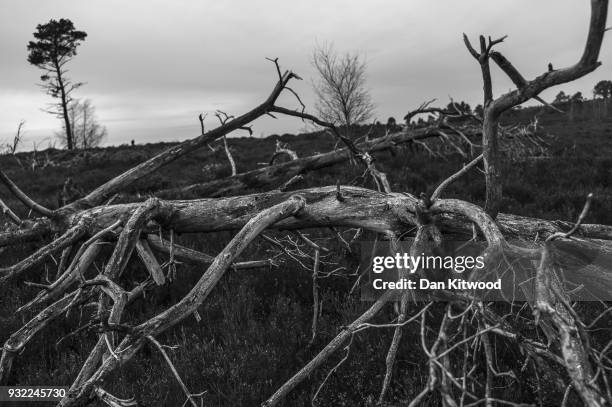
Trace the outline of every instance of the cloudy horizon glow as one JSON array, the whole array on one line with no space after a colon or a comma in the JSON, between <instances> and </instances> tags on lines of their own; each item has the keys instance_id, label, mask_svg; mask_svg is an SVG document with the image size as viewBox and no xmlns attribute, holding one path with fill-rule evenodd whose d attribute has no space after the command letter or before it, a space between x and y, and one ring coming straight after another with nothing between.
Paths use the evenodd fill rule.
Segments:
<instances>
[{"instance_id":1,"label":"cloudy horizon glow","mask_svg":"<svg viewBox=\"0 0 612 407\"><path fill-rule=\"evenodd\" d=\"M482 101L481 71L462 43L462 33L466 32L475 43L479 34L510 37L497 47L529 79L545 71L548 62L559 68L575 63L582 53L587 31L590 9L588 0L530 0L401 1L372 2L340 0L323 2L267 0L255 2L233 0L219 1L133 1L22 0L0 3L0 45L2 52L0 83L0 145L12 139L20 119L26 121L23 149L46 148L61 125L60 120L40 110L53 100L36 85L41 71L28 64L26 46L36 26L53 18L68 18L89 35L78 49L78 54L68 67L72 79L87 83L74 93L74 97L93 100L99 122L108 128L107 146L128 143L133 139L138 143L185 140L199 134L198 112L208 112L207 128L217 126L213 113L217 108L235 116L246 112L265 99L275 83L276 71L266 57L278 57L282 67L297 72L305 79L292 85L311 111L315 103L311 85L315 75L309 59L316 43L333 43L338 51L361 52L368 62L368 85L376 106L376 118L384 122L391 115L398 120L422 102L435 98L440 105L448 103L449 97L476 105ZM600 56L603 65L585 78L546 91L542 96L549 101L561 90L571 94L581 90L588 98L595 83L603 79L612 79L612 50L606 38ZM306 125L295 118L272 119L267 116L252 123L255 136L302 132ZM493 68L495 94L499 95L513 87L501 71ZM296 101L286 94L279 101L279 105L297 109Z\"/></svg>"}]
</instances>

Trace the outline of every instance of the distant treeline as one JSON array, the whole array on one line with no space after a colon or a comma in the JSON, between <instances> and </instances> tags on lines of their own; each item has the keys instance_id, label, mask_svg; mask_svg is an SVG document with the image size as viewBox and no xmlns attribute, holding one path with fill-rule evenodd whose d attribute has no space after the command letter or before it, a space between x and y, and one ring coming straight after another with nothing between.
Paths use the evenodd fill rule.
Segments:
<instances>
[{"instance_id":1,"label":"distant treeline","mask_svg":"<svg viewBox=\"0 0 612 407\"><path fill-rule=\"evenodd\" d=\"M531 117L553 118L553 115L556 120L562 120L564 116L568 121L577 121L602 120L611 116L612 102L611 98L598 98L587 100L569 100L552 104L564 113L556 111L551 108L542 105L525 107L520 109L515 109L507 113L505 117L505 121L523 121Z\"/></svg>"}]
</instances>

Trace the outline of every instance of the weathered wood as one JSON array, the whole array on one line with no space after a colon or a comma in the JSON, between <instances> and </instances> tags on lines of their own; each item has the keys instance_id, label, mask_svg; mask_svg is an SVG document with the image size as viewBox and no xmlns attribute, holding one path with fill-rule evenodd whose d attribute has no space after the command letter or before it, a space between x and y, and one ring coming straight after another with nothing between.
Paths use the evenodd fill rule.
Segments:
<instances>
[{"instance_id":1,"label":"weathered wood","mask_svg":"<svg viewBox=\"0 0 612 407\"><path fill-rule=\"evenodd\" d=\"M130 232L122 240L121 235L118 241L131 247L126 247L130 252L140 231L157 232L156 224L147 224L147 219L162 225L169 225L176 233L206 233L239 229L260 212L282 202L295 193L303 197L307 205L299 216L283 220L272 226L281 229L297 229L336 226L355 227L383 233L391 232L404 233L416 225L416 207L419 199L407 193L395 193L387 194L362 188L345 186L321 187L291 192L271 192L218 199L203 199L187 201L171 201L153 200L147 204L138 203L103 206L83 211L71 218L69 222L78 224L82 219L88 219L101 229L110 227L119 221L125 223L137 215L132 221L133 226L125 225ZM430 208L437 216L437 223L443 232L472 236L472 221L486 228L482 231L488 240L499 241L504 238L526 240L543 239L552 234L569 230L573 225L564 222L543 220L513 215L500 214L497 223L501 232L497 231L492 220L485 219L476 206L463 201L439 199ZM590 244L588 239L599 239L612 240L612 226L583 224L570 245ZM4 275L5 280L24 271L37 263L29 260L5 269L12 271ZM597 250L610 250L610 242L591 242ZM130 256L122 257L120 271L124 268ZM53 247L59 251L62 246L55 242ZM341 190L342 200L338 199L337 189ZM37 254L34 258L41 260L42 256Z\"/></svg>"},{"instance_id":2,"label":"weathered wood","mask_svg":"<svg viewBox=\"0 0 612 407\"><path fill-rule=\"evenodd\" d=\"M223 135L223 140L224 148L226 155L230 164L231 170L231 175L233 176L237 174L236 164L234 159L227 142L227 137Z\"/></svg>"},{"instance_id":3,"label":"weathered wood","mask_svg":"<svg viewBox=\"0 0 612 407\"><path fill-rule=\"evenodd\" d=\"M273 227L281 229L293 229L335 226L358 227L378 232L398 231L402 232L416 225L415 211L418 199L409 193L394 193L388 194L354 186L328 186L285 192L274 191L226 198L174 201L162 201L167 210L171 214L169 218L159 219L160 222L170 222L174 231L178 233L205 233L240 229L254 216L261 211L285 200L294 194L298 194L304 198L307 204L300 216L281 221ZM574 225L564 221L553 221L508 214L499 214L497 222L502 233L509 238L532 240L537 236L542 240L552 233L568 231ZM466 207L463 201L440 199L432 206L438 209L440 228L445 231L472 235L471 222L467 221L465 215L457 212ZM113 223L118 219L126 219L143 203L132 203L104 206L85 211L76 216L90 216L95 218L98 225L102 227ZM587 239L612 240L612 226L591 224L583 224L575 236ZM337 200L337 188L341 189L343 200Z\"/></svg>"},{"instance_id":4,"label":"weathered wood","mask_svg":"<svg viewBox=\"0 0 612 407\"><path fill-rule=\"evenodd\" d=\"M23 350L25 346L34 335L43 329L54 319L68 309L75 299L79 294L79 292L72 292L49 306L38 314L20 329L12 334L4 344L0 361L0 384L5 384L10 373L14 357Z\"/></svg>"},{"instance_id":5,"label":"weathered wood","mask_svg":"<svg viewBox=\"0 0 612 407\"><path fill-rule=\"evenodd\" d=\"M564 365L574 388L586 406L597 407L606 405L605 399L592 385L594 381L592 368L589 359L589 355L583 342L587 339L581 336L586 334L579 326L582 322L576 320L567 295L563 289L551 257L550 243L546 242L542 249L540 264L536 272L535 306L536 322L541 318L549 322L555 329L555 337L549 338L550 341L558 341L564 361Z\"/></svg>"},{"instance_id":6,"label":"weathered wood","mask_svg":"<svg viewBox=\"0 0 612 407\"><path fill-rule=\"evenodd\" d=\"M294 196L263 211L252 218L216 257L208 269L188 294L172 307L134 328L138 335L127 335L118 346L115 353L117 357L106 358L96 372L78 388L70 390L65 398L58 404L62 407L72 407L85 405L92 399L94 390L112 371L126 362L140 349L149 336L153 337L161 332L178 323L196 311L233 262L250 243L264 230L282 219L296 215L305 207L304 199L298 196ZM115 251L122 250L119 244Z\"/></svg>"},{"instance_id":7,"label":"weathered wood","mask_svg":"<svg viewBox=\"0 0 612 407\"><path fill-rule=\"evenodd\" d=\"M10 267L0 268L0 285L11 279L16 278L32 267L40 264L45 261L46 257L54 254L66 248L85 236L88 228L88 223L87 218L81 218L79 222L73 227L67 230L64 234L47 245L38 250L18 263Z\"/></svg>"},{"instance_id":8,"label":"weathered wood","mask_svg":"<svg viewBox=\"0 0 612 407\"><path fill-rule=\"evenodd\" d=\"M52 233L53 228L52 227L51 222L45 219L41 219L40 221L34 222L26 222L22 223L20 228L10 228L7 230L0 232L0 247L2 247L40 240Z\"/></svg>"},{"instance_id":9,"label":"weathered wood","mask_svg":"<svg viewBox=\"0 0 612 407\"><path fill-rule=\"evenodd\" d=\"M177 261L191 264L200 265L208 267L214 260L214 257L199 251L174 243L172 250L174 257ZM156 235L150 233L147 237L147 241L152 249L160 253L170 254L170 242L161 239ZM232 269L236 270L240 270L265 267L269 267L273 264L271 260L253 260L238 262L232 264Z\"/></svg>"},{"instance_id":10,"label":"weathered wood","mask_svg":"<svg viewBox=\"0 0 612 407\"><path fill-rule=\"evenodd\" d=\"M76 256L73 262L67 271L50 285L44 289L33 299L17 309L17 313L29 310L40 304L56 299L65 294L79 278L83 276L84 274L94 261L100 252L101 247L97 244L92 244L83 251L80 255Z\"/></svg>"},{"instance_id":11,"label":"weathered wood","mask_svg":"<svg viewBox=\"0 0 612 407\"><path fill-rule=\"evenodd\" d=\"M123 312L127 304L139 296L142 292L143 284L136 287L131 291L127 293L109 279L102 276L98 276L99 280L107 283L106 292L110 295L113 300L113 304L108 317L108 324L117 324L121 322ZM74 390L84 382L89 379L96 370L102 359L108 351L106 341L106 332L101 332L96 344L83 364L79 373L69 389Z\"/></svg>"},{"instance_id":12,"label":"weathered wood","mask_svg":"<svg viewBox=\"0 0 612 407\"><path fill-rule=\"evenodd\" d=\"M139 239L136 245L136 249L139 257L149 272L154 281L158 285L164 285L166 280L164 273L160 265L151 250L147 241L143 239Z\"/></svg>"}]
</instances>

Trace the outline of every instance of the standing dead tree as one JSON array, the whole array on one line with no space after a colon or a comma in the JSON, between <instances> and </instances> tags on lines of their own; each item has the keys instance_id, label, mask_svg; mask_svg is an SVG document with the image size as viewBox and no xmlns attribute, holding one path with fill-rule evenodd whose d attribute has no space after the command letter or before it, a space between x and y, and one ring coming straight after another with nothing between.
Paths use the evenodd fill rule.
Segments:
<instances>
[{"instance_id":1,"label":"standing dead tree","mask_svg":"<svg viewBox=\"0 0 612 407\"><path fill-rule=\"evenodd\" d=\"M81 198L54 210L39 205L0 170L0 180L18 200L39 217L23 219L9 215L13 225L0 233L0 248L36 239L48 239L48 243L15 264L0 269L0 289L22 280L25 273L46 262L47 257L62 254L54 282L28 282L42 291L17 311L35 315L5 342L0 360L0 383L7 382L12 366L33 337L65 313L94 302L98 309L86 325L99 336L60 406L84 406L98 399L110 405L132 405L135 401L112 396L101 387L146 344L160 345L156 338L198 311L225 273L238 265L239 255L267 229L298 230L309 228L350 227L396 237L417 231L410 251L420 253L451 236L468 236L482 244L485 268L471 277L477 280L520 277L537 281L533 290L525 289L526 307L531 307L532 313L533 332L524 333L516 318L507 318L484 297L468 290L425 292L427 302L409 306L405 296L395 290L384 291L363 314L342 329L319 353L263 403L274 407L341 348L348 352L327 376L334 372L348 356L355 336L367 329L394 329L395 333L387 356L386 372L379 399L384 402L403 327L420 321L421 349L427 360L427 383L409 404L416 407L432 394L438 394L445 405L509 403L496 394L496 382L502 379L517 380L513 371L501 371L493 362L495 341L524 354L524 365L555 372L564 370L558 381L574 390L571 396L590 406L602 406L612 398L607 376L610 367L607 352L612 345L593 346L588 327L594 326L607 311L589 322L583 320L568 299L570 292L564 279L564 265L556 259L559 254L589 250L602 256L612 256L612 226L583 224L584 215L574 224L499 213L495 220L484 209L466 201L442 198L446 188L478 163L479 157L441 183L431 196L392 192L384 174L376 169L370 150L394 146L395 141L430 136L433 129L395 134L358 144L338 133L334 125L306 113L275 106L278 97L296 75L288 71L282 74L276 63L279 78L270 96L260 106L239 117L229 119L216 128L175 146L116 177ZM245 128L250 122L265 114L288 114L326 127L346 144L346 151L325 157L331 161L351 156L362 163L381 190L339 185L288 192L274 191L241 196L179 200L148 199L144 202L108 204L109 199L139 179L159 169L166 164L234 131ZM170 284L175 277L178 258L189 258L208 267L190 291L175 304L146 320L134 320L126 310L154 284ZM215 257L176 245L174 233L208 233L234 230L235 235ZM608 268L595 265L589 268L588 290L612 292L612 276ZM142 261L150 276L129 291L120 286L120 276L130 273L129 261ZM400 301L397 318L381 325L371 320L391 302ZM162 353L176 380L183 386L188 402L194 403L194 395L188 391L168 355ZM594 14L604 11L604 17L591 18L594 25L605 24L605 7L593 7ZM540 262L538 267L516 270L517 261ZM162 267L153 252L168 254L171 259ZM106 260L102 271L91 266L97 257ZM102 254L101 243L113 247L110 256ZM514 315L515 299L507 299L510 315ZM463 365L449 362L459 354L465 359ZM317 281L318 264L313 271L313 281ZM544 245L533 240L535 236L546 240ZM510 241L517 238L524 240L520 246ZM304 157L280 165L294 165ZM548 336L546 344L540 338L540 332ZM442 301L442 308L429 302ZM595 6L608 2L592 1ZM519 91L516 98L526 97Z\"/></svg>"},{"instance_id":2,"label":"standing dead tree","mask_svg":"<svg viewBox=\"0 0 612 407\"><path fill-rule=\"evenodd\" d=\"M487 38L481 35L479 39L480 51L475 50L466 34L462 37L469 52L478 62L481 68L483 83L484 102L483 123L483 153L485 166L486 192L486 200L485 209L491 216L495 217L500 209L502 193L502 159L499 149L498 125L501 117L504 112L531 99L541 100L538 95L543 91L554 86L575 80L595 70L601 63L598 59L605 32L608 6L608 0L591 0L591 17L585 47L582 55L576 64L566 68L549 70L532 80L526 80L514 65L498 51L494 51L493 47L505 40L506 36L497 39ZM493 93L492 80L490 68L490 59L498 66L513 82L517 88L494 99Z\"/></svg>"},{"instance_id":3,"label":"standing dead tree","mask_svg":"<svg viewBox=\"0 0 612 407\"><path fill-rule=\"evenodd\" d=\"M100 145L107 136L107 132L106 127L99 124L95 114L95 109L90 99L81 100L75 99L69 103L68 110L69 122L72 127L70 131L72 138L72 144L73 148L86 150ZM67 145L67 138L62 134L58 134L58 138L63 145ZM65 129L63 133L67 133Z\"/></svg>"}]
</instances>

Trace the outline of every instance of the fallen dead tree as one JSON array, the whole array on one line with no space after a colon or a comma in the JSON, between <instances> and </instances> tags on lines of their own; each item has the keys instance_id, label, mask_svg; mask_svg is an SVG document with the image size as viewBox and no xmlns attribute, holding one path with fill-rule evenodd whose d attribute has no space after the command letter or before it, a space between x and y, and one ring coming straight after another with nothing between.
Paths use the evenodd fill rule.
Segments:
<instances>
[{"instance_id":1,"label":"fallen dead tree","mask_svg":"<svg viewBox=\"0 0 612 407\"><path fill-rule=\"evenodd\" d=\"M296 158L287 162L271 165L228 177L182 187L159 191L154 194L161 198L174 197L217 197L237 194L249 189L275 187L294 177L306 174L308 172L324 168L354 159L354 153L348 148L342 148L308 157ZM423 140L442 137L443 131L453 129L447 129L443 126L432 126L421 129L413 130L405 130L358 144L354 146L362 153L372 154L376 152L395 149L403 144L419 142ZM481 135L480 129L471 126L460 131L462 137L469 143L471 138ZM458 139L455 144L459 150L462 138L455 134Z\"/></svg>"},{"instance_id":2,"label":"fallen dead tree","mask_svg":"<svg viewBox=\"0 0 612 407\"><path fill-rule=\"evenodd\" d=\"M379 399L383 403L392 378L403 327L420 321L421 350L427 359L427 383L409 404L416 407L432 394L437 394L445 406L514 403L499 399L496 384L502 380L518 380L514 370L500 371L494 362L495 341L518 350L525 359L520 364L559 373L555 378L567 388L562 403L577 399L590 406L603 406L612 399L609 381L610 359L607 355L612 343L594 346L590 336L609 308L590 321L584 321L572 304L564 273L563 254L591 251L600 256L612 256L612 226L582 224L588 205L575 223L550 221L495 213L495 219L481 207L458 199L442 199L445 188L480 163L480 156L441 183L431 196L391 192L388 180L375 166L370 151L393 147L398 140L414 140L414 131L356 144L336 133L333 126L305 113L277 107L273 104L295 74L278 70L279 80L269 98L254 110L236 118L229 118L217 128L167 150L102 185L84 197L53 211L28 197L7 175L0 171L0 181L39 218L20 219L7 206L3 206L14 226L0 235L1 246L15 245L28 240L58 236L18 263L0 269L0 289L19 281L25 273L44 263L49 256L61 254L56 277L51 283L28 282L42 291L17 311L35 315L5 342L0 363L0 382L6 382L19 356L32 338L61 315L94 302L97 311L82 328L97 332L97 341L59 406L84 406L97 399L111 405L134 405L135 401L111 396L103 387L117 369L131 360L147 343L159 350L185 394L186 402L196 405L196 395L189 390L156 337L193 315L199 318L198 311L228 269L263 265L270 261L238 262L239 255L267 229L298 230L309 228L349 227L378 232L396 245L402 235L415 234L410 253L433 253L450 235L465 235L481 245L486 268L473 279L521 277L534 283L532 289L524 289L524 307L532 310L520 316L533 330L524 333L515 318L510 318L470 291L449 291L425 292L427 302L411 306L406 292L386 291L358 318L340 330L336 337L263 403L270 407L278 404L337 351L345 348L346 354L325 378L329 377L348 357L354 336L367 329L394 329ZM338 185L287 192L275 191L241 196L179 200L152 198L144 202L111 204L107 201L132 183L177 158L250 123L260 115L277 113L300 117L328 128L346 145L346 149L273 166L294 171L290 177L324 162L354 158L371 174L380 190ZM153 285L167 285L177 271L176 259L188 259L208 267L190 291L176 303L146 320L134 320L127 311L134 299L144 294ZM221 252L212 257L175 244L175 233L206 233L237 231ZM129 291L120 285L120 277L130 272L129 261L141 261L150 275ZM587 272L597 271L587 289L611 291L612 279L609 269L594 264ZM593 0L592 36L599 35L605 22L606 1ZM397 318L382 325L370 322L389 302L397 305ZM224 193L236 192L250 184L238 173L228 186L216 185ZM113 248L101 272L90 267L102 254L98 247L103 243ZM156 251L171 257L165 267L157 261ZM514 297L506 299L510 316L516 315ZM282 179L266 175L250 174L275 183ZM325 386L325 379L314 395L315 400ZM323 247L311 241L309 246L321 251ZM316 261L313 267L313 284L318 272ZM463 357L463 363L452 363L451 358ZM568 76L544 81L547 85ZM436 312L434 301L443 303ZM218 193L208 186L211 195Z\"/></svg>"},{"instance_id":3,"label":"fallen dead tree","mask_svg":"<svg viewBox=\"0 0 612 407\"><path fill-rule=\"evenodd\" d=\"M71 216L67 223L76 225L66 231L61 237L20 263L19 267L1 269L2 282L16 276L30 267L43 261L45 257L77 242L87 236L92 236L120 222L125 223L142 207L153 201L164 207L171 215L167 215L165 222L159 221L162 227L177 233L206 233L239 229L252 217L260 211L280 202L294 194L302 196L308 204L304 217L283 221L273 227L283 229L297 229L333 226L360 227L380 233L390 232L401 233L416 225L416 206L419 199L407 193L385 193L357 187L345 186L331 186L288 192L271 192L216 199L202 199L182 201L166 201L159 199L152 199L144 203L134 203L103 206L85 210ZM536 237L543 239L555 233L568 231L572 223L538 219L500 213L498 223L501 231L510 237L530 240ZM439 224L443 231L471 235L472 231L471 224L461 214L450 211L440 211ZM586 239L612 240L612 226L586 224L581 226L579 234ZM150 234L156 231L154 226L144 230ZM47 222L49 233L54 226ZM40 220L39 225L45 224Z\"/></svg>"},{"instance_id":4,"label":"fallen dead tree","mask_svg":"<svg viewBox=\"0 0 612 407\"><path fill-rule=\"evenodd\" d=\"M463 221L463 232L471 230L471 224L477 224L489 246L486 252L493 253L497 250L538 258L540 249L513 248L505 239L502 230L511 230L516 236L521 230L538 231L544 236L554 230L558 233L569 233L553 222L534 221L528 218L512 217L509 223L504 224L502 215L499 220L500 228L478 207L463 201L438 199L424 209L425 202L408 194L389 194L360 188L343 186L310 189L288 193L274 192L237 197L188 201L167 201L151 199L144 203L102 206L84 211L70 221L79 225L57 243L53 244L11 270L3 269L3 279L16 278L25 270L41 261L47 255L57 252L87 235L102 240L113 230L121 231L116 239L115 250L102 274L85 278L87 270L83 264L91 263L91 239L84 243L63 276L75 275L74 283L45 288L27 308L34 309L57 298L5 344L0 369L0 377L6 379L15 355L20 352L34 334L69 308L77 306L103 288L110 285L120 290L113 281L125 271L131 253L138 243L140 237L155 234L160 228L178 233L192 233L242 229L222 253L216 256L208 270L188 296L177 305L150 320L134 326L101 321L101 339L110 332L126 334L124 340L105 358L98 357L74 386L71 395L61 405L81 405L95 396L97 387L113 370L130 359L151 336L158 335L195 311L242 250L250 242L265 228L300 229L312 227L343 226L358 227L388 234L399 235L419 224L420 213L425 210L435 217L435 224L445 228L453 228ZM602 238L612 228L596 225L582 225L585 235L591 228ZM374 307L373 312L381 309L392 294L385 294ZM331 346L334 350L352 334L350 330ZM82 225L94 225L101 230L95 233ZM144 291L150 282L144 281L136 292ZM577 239L577 244L588 244L589 239ZM120 295L132 299L137 293L126 293ZM356 321L355 330L369 318ZM276 403L277 395L271 399L270 406ZM62 291L47 294L60 286ZM460 304L467 300L461 298L454 298ZM612 251L607 244L601 250ZM316 368L318 362L308 368ZM285 387L282 394L289 390Z\"/></svg>"}]
</instances>

